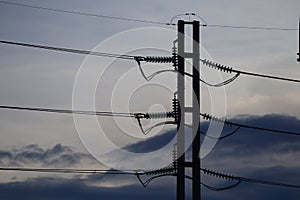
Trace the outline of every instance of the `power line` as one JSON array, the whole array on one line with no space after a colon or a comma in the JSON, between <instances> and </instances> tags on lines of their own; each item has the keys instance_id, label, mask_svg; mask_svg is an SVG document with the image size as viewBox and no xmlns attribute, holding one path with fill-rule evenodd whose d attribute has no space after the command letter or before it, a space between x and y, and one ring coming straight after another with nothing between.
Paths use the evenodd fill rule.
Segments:
<instances>
[{"instance_id":1,"label":"power line","mask_svg":"<svg viewBox=\"0 0 300 200\"><path fill-rule=\"evenodd\" d=\"M273 186L278 186L292 188L300 189L300 185L295 185L284 183L270 181L255 179L248 178L231 175L218 172L209 169L201 168L199 169L202 171L206 174L220 178L226 179L229 180L236 180L245 182L261 184Z\"/></svg>"},{"instance_id":2,"label":"power line","mask_svg":"<svg viewBox=\"0 0 300 200\"><path fill-rule=\"evenodd\" d=\"M135 117L135 114L133 113L112 112L94 111L88 111L74 110L60 109L44 108L30 107L26 107L12 106L0 105L0 109L20 110L26 111L30 111L45 112L51 113L70 114L91 115L93 115L107 117Z\"/></svg>"},{"instance_id":3,"label":"power line","mask_svg":"<svg viewBox=\"0 0 300 200\"><path fill-rule=\"evenodd\" d=\"M220 83L214 84L208 82L200 78L199 81L200 81L205 84L212 87L221 87L227 85L237 79L240 75L239 73L236 73L234 76ZM193 75L189 73L185 72L184 73L184 74L190 77L193 77Z\"/></svg>"},{"instance_id":4,"label":"power line","mask_svg":"<svg viewBox=\"0 0 300 200\"><path fill-rule=\"evenodd\" d=\"M243 181L238 181L238 182L229 186L221 187L214 187L204 183L204 182L201 181L201 185L202 185L208 189L214 191L222 191L232 189L235 187L236 187ZM193 178L191 176L185 175L185 178L192 180Z\"/></svg>"},{"instance_id":5,"label":"power line","mask_svg":"<svg viewBox=\"0 0 300 200\"><path fill-rule=\"evenodd\" d=\"M282 130L273 129L261 127L254 126L237 123L230 121L225 118L220 118L210 115L206 113L202 114L201 112L200 115L200 116L204 117L202 118L209 121L213 121L226 124L230 126L236 126L241 128L245 128L257 130L272 132L277 133L293 135L300 136L300 133L288 131Z\"/></svg>"},{"instance_id":6,"label":"power line","mask_svg":"<svg viewBox=\"0 0 300 200\"><path fill-rule=\"evenodd\" d=\"M172 72L178 73L178 71L175 67L175 69L170 69L160 70L153 73L147 76L144 71L144 70L141 65L141 61L156 63L169 63L173 62L174 63L176 59L176 57L158 57L148 56L144 57L138 56L134 58L136 61L138 65L140 73L145 80L148 81L152 80L154 78L161 73ZM209 86L214 87L221 87L226 85L232 82L236 79L237 79L240 74L238 72L237 74L230 78L220 83L214 84L210 83L206 81L201 78L198 80ZM193 75L187 72L184 72L184 75L191 77L193 77Z\"/></svg>"},{"instance_id":7,"label":"power line","mask_svg":"<svg viewBox=\"0 0 300 200\"><path fill-rule=\"evenodd\" d=\"M208 24L205 26L215 28L222 28L239 29L243 29L254 30L258 30L275 31L297 31L300 29L294 28L287 28L273 27L257 26L240 26L228 25L212 24Z\"/></svg>"},{"instance_id":8,"label":"power line","mask_svg":"<svg viewBox=\"0 0 300 200\"><path fill-rule=\"evenodd\" d=\"M212 68L228 73L234 73L236 74L232 77L220 83L214 84L212 84L200 78L199 81L200 81L209 86L216 87L221 87L226 85L232 82L238 78L241 74L249 76L253 76L258 77L272 79L276 80L293 82L300 83L300 80L295 79L276 76L269 75L250 72L234 69L231 67L227 66L207 60L208 59L200 59L201 62L205 65ZM174 72L178 73L178 71L176 68L173 70L162 70L155 72L152 74L148 76L146 76L144 71L142 67L141 66L141 61L156 63L169 63L173 62L174 63L175 58L173 57L157 57L149 56L143 57L137 56L134 58L138 64L139 69L141 74L144 78L145 80L149 81L156 76L162 73L169 72ZM191 77L193 77L193 75L189 73L185 72L184 71L184 75Z\"/></svg>"},{"instance_id":9,"label":"power line","mask_svg":"<svg viewBox=\"0 0 300 200\"><path fill-rule=\"evenodd\" d=\"M84 12L67 10L52 8L45 7L39 6L30 5L26 4L16 3L4 1L0 1L0 3L17 6L22 7L30 8L48 11L63 13L68 14L78 15L92 17L100 18L104 18L114 20L127 21L144 23L162 25L172 25L170 24L163 22L148 20L146 20L134 18L120 17L108 15L96 14L88 13Z\"/></svg>"},{"instance_id":10,"label":"power line","mask_svg":"<svg viewBox=\"0 0 300 200\"><path fill-rule=\"evenodd\" d=\"M10 41L4 40L0 40L0 43L4 44L21 46L25 47L43 49L48 50L65 52L79 54L89 55L105 57L109 57L123 59L134 59L135 56L123 54L107 53L92 51L83 50L68 48L61 47L57 47L42 45L33 44L17 42Z\"/></svg>"},{"instance_id":11,"label":"power line","mask_svg":"<svg viewBox=\"0 0 300 200\"><path fill-rule=\"evenodd\" d=\"M230 73L243 74L243 75L259 77L264 78L277 80L284 81L299 83L300 83L300 80L296 79L282 77L270 75L262 74L258 73L250 72L234 69L231 67L210 61L206 59L200 59L203 64L209 67L222 71L226 73Z\"/></svg>"},{"instance_id":12,"label":"power line","mask_svg":"<svg viewBox=\"0 0 300 200\"><path fill-rule=\"evenodd\" d=\"M216 140L221 140L226 138L229 137L237 132L240 128L241 127L237 127L237 128L229 133L226 134L226 135L218 137L215 137L207 134L200 130L200 134L201 134L211 139ZM190 128L192 128L192 125L187 124L183 124L187 127Z\"/></svg>"},{"instance_id":13,"label":"power line","mask_svg":"<svg viewBox=\"0 0 300 200\"><path fill-rule=\"evenodd\" d=\"M18 3L4 1L0 1L0 3L10 5L22 7L27 8L37 9L47 11L62 13L69 14L78 15L82 16L100 18L114 20L125 21L143 23L160 25L175 26L176 24L172 22L173 17L170 22L166 22L149 20L133 18L121 17L109 15L96 14L78 11L65 10L61 9L53 8L38 6L31 5ZM212 24L208 24L205 22L206 23L200 26L212 28L217 28L238 29L258 30L273 31L297 31L300 29L294 28L285 28L277 27L255 26L240 26L232 25ZM201 18L204 21L201 17L193 13L189 13ZM180 15L176 15L175 18L178 16ZM185 15L187 14L182 14Z\"/></svg>"},{"instance_id":14,"label":"power line","mask_svg":"<svg viewBox=\"0 0 300 200\"><path fill-rule=\"evenodd\" d=\"M37 168L11 167L0 167L0 171L14 171L29 172L48 173L59 173L78 174L91 174L95 173L108 174L119 174L123 175L128 174L134 175L137 173L132 170L124 171L122 171L111 169L104 170L100 169L68 169L50 168Z\"/></svg>"},{"instance_id":15,"label":"power line","mask_svg":"<svg viewBox=\"0 0 300 200\"><path fill-rule=\"evenodd\" d=\"M122 171L111 169L103 170L105 169L66 169L60 168L62 169L56 168L36 168L14 167L0 167L0 171L18 171L25 172L48 173L55 173L78 174L89 174L120 175L135 175L139 177L141 175L146 175L151 174L149 175L158 174L149 179L145 182L142 182L145 188L153 179L160 177L165 176L177 176L175 169L171 168L164 168L156 170L130 170ZM255 179L231 175L218 172L209 169L203 168L199 169L204 173L213 176L229 180L235 180L239 181L238 183L233 185L234 186L225 187L221 189L213 190L218 191L232 188L238 185L241 181L246 182L274 186L278 186L292 188L300 189L300 185L295 185L284 183ZM192 179L190 176L184 176L187 178ZM207 186L212 189L214 187ZM140 178L139 179L141 182Z\"/></svg>"},{"instance_id":16,"label":"power line","mask_svg":"<svg viewBox=\"0 0 300 200\"><path fill-rule=\"evenodd\" d=\"M39 45L26 43L16 42L4 40L0 40L0 43L4 44L22 46L31 48L35 48L48 50L65 52L79 54L98 56L105 57L109 57L123 59L135 60L138 62L141 73L146 80L150 80L160 73L169 72L175 72L178 70L162 70L154 73L147 77L144 73L140 65L140 61L152 62L161 57L151 57L152 56L145 57L130 55L122 54L108 53L92 51L83 50L61 47L56 47L43 45ZM222 65L205 59L201 59L204 65L228 73L236 73L236 75L229 79L221 83L217 84L211 84L201 79L199 80L210 86L218 87L226 85L238 78L240 74L246 75L277 80L293 82L300 83L300 80L269 75L250 72L234 69L231 67ZM172 62L172 57L162 57L169 62ZM191 76L191 74L186 73L186 75Z\"/></svg>"}]
</instances>

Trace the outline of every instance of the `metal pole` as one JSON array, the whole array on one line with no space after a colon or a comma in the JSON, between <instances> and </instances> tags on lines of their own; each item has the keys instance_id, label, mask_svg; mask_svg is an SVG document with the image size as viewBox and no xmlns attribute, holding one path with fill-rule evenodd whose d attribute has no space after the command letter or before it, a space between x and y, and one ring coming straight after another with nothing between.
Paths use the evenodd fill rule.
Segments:
<instances>
[{"instance_id":1,"label":"metal pole","mask_svg":"<svg viewBox=\"0 0 300 200\"><path fill-rule=\"evenodd\" d=\"M297 55L298 55L297 61L300 62L300 17L299 20L299 27L298 40L299 46L298 47L298 51Z\"/></svg>"},{"instance_id":2,"label":"metal pole","mask_svg":"<svg viewBox=\"0 0 300 200\"><path fill-rule=\"evenodd\" d=\"M193 21L193 77L193 95L192 125L193 134L192 151L192 178L193 176L192 182L193 200L197 200L201 199L201 194L200 181L201 183L200 174L200 119L200 114L199 116L200 108L200 80L199 82L200 74L200 46L199 42L200 34L200 30L199 32L200 26L199 21Z\"/></svg>"},{"instance_id":3,"label":"metal pole","mask_svg":"<svg viewBox=\"0 0 300 200\"><path fill-rule=\"evenodd\" d=\"M185 25L183 20L179 20L178 23L178 65L177 86L179 106L179 121L177 127L177 156L178 154L177 161L177 200L184 200L185 198L185 165L184 167L185 159L185 129L184 131L185 125L185 113L183 108L185 107L185 86L184 88L185 82L184 77L185 67L184 50L185 45L184 42L184 25Z\"/></svg>"}]
</instances>

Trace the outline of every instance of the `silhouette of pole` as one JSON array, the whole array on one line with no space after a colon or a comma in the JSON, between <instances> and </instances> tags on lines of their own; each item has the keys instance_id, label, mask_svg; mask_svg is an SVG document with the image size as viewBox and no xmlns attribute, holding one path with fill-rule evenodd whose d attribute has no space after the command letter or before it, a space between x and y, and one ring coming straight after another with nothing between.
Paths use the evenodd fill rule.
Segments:
<instances>
[{"instance_id":1,"label":"silhouette of pole","mask_svg":"<svg viewBox=\"0 0 300 200\"><path fill-rule=\"evenodd\" d=\"M200 114L199 116L200 108L200 80L199 82L200 74L200 46L199 42L200 34L200 26L199 21L194 21L193 24L193 61L193 76L192 80L193 84L193 93L192 116L192 128L193 132L192 153L192 178L193 176L192 184L193 200L197 200L201 199L201 195L200 184L201 181L200 176L200 124Z\"/></svg>"},{"instance_id":2,"label":"silhouette of pole","mask_svg":"<svg viewBox=\"0 0 300 200\"><path fill-rule=\"evenodd\" d=\"M299 42L298 47L298 51L297 55L298 55L297 61L300 62L300 16L299 18L299 27L298 40L298 44Z\"/></svg>"},{"instance_id":3,"label":"silhouette of pole","mask_svg":"<svg viewBox=\"0 0 300 200\"><path fill-rule=\"evenodd\" d=\"M177 163L177 200L184 200L185 198L185 124L185 113L184 109L185 105L185 69L185 57L184 59L185 41L184 37L185 29L185 25L184 21L180 20L178 22L178 67L177 86L179 106L180 111L179 114L179 121L177 127L177 156L178 154Z\"/></svg>"},{"instance_id":4,"label":"silhouette of pole","mask_svg":"<svg viewBox=\"0 0 300 200\"><path fill-rule=\"evenodd\" d=\"M200 159L199 155L200 151L200 114L199 116L200 108L200 84L199 80L200 76L200 46L199 42L200 27L199 21L187 22L179 19L178 24L178 63L177 90L178 99L180 106L180 111L179 120L177 128L177 174L177 200L185 200L185 168L192 168L192 199L197 200L201 199L201 191L200 184L201 180L200 173ZM192 59L193 68L192 71L192 81L193 85L192 102L192 107L187 107L185 104L185 59ZM192 151L192 162L187 162L185 159L185 116L186 112L192 114L192 130L193 134ZM193 29L193 43L193 48L192 52L185 52L185 25L192 25Z\"/></svg>"}]
</instances>

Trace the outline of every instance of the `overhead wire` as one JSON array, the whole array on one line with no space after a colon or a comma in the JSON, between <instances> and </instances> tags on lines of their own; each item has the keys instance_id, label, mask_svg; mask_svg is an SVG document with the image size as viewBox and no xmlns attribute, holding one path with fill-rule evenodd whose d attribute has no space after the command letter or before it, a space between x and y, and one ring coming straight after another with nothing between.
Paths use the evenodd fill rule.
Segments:
<instances>
[{"instance_id":1,"label":"overhead wire","mask_svg":"<svg viewBox=\"0 0 300 200\"><path fill-rule=\"evenodd\" d=\"M109 15L98 14L90 13L80 11L64 10L66 9L51 8L42 6L38 6L20 3L4 1L0 1L3 4L15 6L27 8L36 9L47 11L62 13L75 15L79 15L89 17L99 18L106 19L122 21L136 22L140 23L153 24L159 25L174 26L177 24L172 21L180 16L189 14L190 15L188 16L193 15L201 19L204 23L204 24L199 25L201 26L211 28L216 28L237 29L255 30L272 31L297 31L300 29L296 28L286 28L278 27L256 26L244 26L232 25L212 24L206 23L206 22L203 18L198 15L194 13L189 13L181 14L174 16L171 20L171 22L168 22L149 20L135 18L121 17Z\"/></svg>"},{"instance_id":2,"label":"overhead wire","mask_svg":"<svg viewBox=\"0 0 300 200\"><path fill-rule=\"evenodd\" d=\"M46 112L51 113L70 114L90 115L91 115L107 117L134 117L134 113L113 112L99 111L89 111L77 110L59 109L48 108L34 107L26 107L14 106L0 105L0 109L18 110L27 111Z\"/></svg>"},{"instance_id":3,"label":"overhead wire","mask_svg":"<svg viewBox=\"0 0 300 200\"><path fill-rule=\"evenodd\" d=\"M48 11L63 13L68 14L78 15L91 17L100 18L104 18L114 20L124 21L137 22L150 24L165 25L172 25L167 23L158 21L146 20L134 18L120 17L108 15L96 14L84 12L67 10L54 8L45 7L41 6L37 6L25 4L10 2L4 1L0 1L0 3L4 4L11 5L28 8L43 10Z\"/></svg>"},{"instance_id":4,"label":"overhead wire","mask_svg":"<svg viewBox=\"0 0 300 200\"><path fill-rule=\"evenodd\" d=\"M14 42L1 40L0 43L36 48L57 51L61 51L80 54L109 57L125 59L134 59L135 56L128 55L97 52L73 49L67 48L38 45ZM0 106L1 109L25 110L57 113L74 114L94 115L103 116L133 117L135 117L134 113L101 112L91 111L79 111L60 109L38 108L7 106ZM127 21L155 24L164 25L176 25L169 23L154 21L120 17L87 13L42 7L9 2L4 1L0 1L0 3L45 10L58 12L72 14L96 17ZM246 182L270 185L275 186L290 187L300 189L300 186L276 182L240 177L230 175L226 175L206 169L200 169L206 173L216 176L237 180L238 182L230 186L221 188L215 188L201 182L201 184L210 189L215 191L219 191L235 187L243 181ZM137 171L127 172L123 172L116 170L91 170L69 169L57 169L21 168L0 168L0 171L21 171L34 172L57 173L92 173L115 174L126 174L137 175ZM231 72L237 73L235 76L219 84L212 84L200 79L203 83L211 86L218 87L223 86L233 81L241 74L258 77L274 79L299 83L299 80L268 75L249 72L239 70L231 69ZM260 27L238 26L211 24L206 24L207 27L230 28L242 29L261 30L272 30L291 31L300 30L298 29L271 27ZM300 133L291 132L246 125L230 122L229 125L239 126L236 130L222 138L222 139L231 135L238 131L240 127L259 130L296 135L300 135ZM174 70L162 70L154 73L147 77L140 66L140 70L143 76L146 80L150 80L160 73L167 72L177 72ZM153 179L164 176L174 176L174 173L170 174L162 174L152 177L144 182L139 179L145 188ZM171 124L171 122L161 122L145 131L149 131L158 126L166 124ZM220 70L222 70L222 65L218 68L216 64L216 67ZM228 124L228 121L224 120L224 123ZM191 74L186 73L186 75L191 76ZM192 178L187 176L186 176L186 178ZM138 174L144 174L139 172Z\"/></svg>"},{"instance_id":5,"label":"overhead wire","mask_svg":"<svg viewBox=\"0 0 300 200\"><path fill-rule=\"evenodd\" d=\"M300 29L296 28L288 28L274 27L258 26L245 26L229 25L213 24L207 24L206 27L217 28L221 28L236 29L240 29L257 30L274 31L297 31Z\"/></svg>"},{"instance_id":6,"label":"overhead wire","mask_svg":"<svg viewBox=\"0 0 300 200\"><path fill-rule=\"evenodd\" d=\"M89 55L105 57L109 57L123 59L130 59L130 60L134 59L135 56L123 54L107 53L94 51L90 51L77 49L70 48L58 47L42 45L33 44L17 42L4 40L0 40L0 43L4 44L21 46L25 47L43 49L47 50L56 51L65 52L78 54Z\"/></svg>"},{"instance_id":7,"label":"overhead wire","mask_svg":"<svg viewBox=\"0 0 300 200\"><path fill-rule=\"evenodd\" d=\"M217 177L218 178L222 178L228 180L236 180L242 182L246 182L260 184L268 185L273 186L287 187L290 188L300 189L300 185L296 185L284 183L279 182L269 181L257 179L248 178L237 176L221 173L216 171L204 168L200 168L200 169L204 174L208 174L208 175Z\"/></svg>"},{"instance_id":8,"label":"overhead wire","mask_svg":"<svg viewBox=\"0 0 300 200\"><path fill-rule=\"evenodd\" d=\"M243 181L238 180L237 182L231 185L223 187L214 187L207 184L202 181L199 183L208 189L212 191L222 191L232 189L235 187L236 187ZM185 175L185 178L192 180L193 178L191 176Z\"/></svg>"},{"instance_id":9,"label":"overhead wire","mask_svg":"<svg viewBox=\"0 0 300 200\"><path fill-rule=\"evenodd\" d=\"M105 174L128 174L135 175L136 172L132 170L124 171L117 170L111 169L105 169L107 170L101 169L80 169L62 168L35 168L17 167L0 167L0 171L12 171L29 172L48 173L58 173L77 174L92 174L96 173Z\"/></svg>"},{"instance_id":10,"label":"overhead wire","mask_svg":"<svg viewBox=\"0 0 300 200\"><path fill-rule=\"evenodd\" d=\"M237 132L240 128L241 127L237 127L235 130L231 131L231 132L219 137L212 136L207 134L200 130L200 134L204 135L204 136L214 140L221 140L229 137ZM192 126L188 124L185 124L185 126L189 127L187 128L192 128Z\"/></svg>"},{"instance_id":11,"label":"overhead wire","mask_svg":"<svg viewBox=\"0 0 300 200\"><path fill-rule=\"evenodd\" d=\"M172 121L166 121L158 123L144 130L144 129L140 121L141 120L137 120L139 121L138 123L141 131L144 135L148 135L154 128L165 125L173 125L177 124L176 122Z\"/></svg>"},{"instance_id":12,"label":"overhead wire","mask_svg":"<svg viewBox=\"0 0 300 200\"><path fill-rule=\"evenodd\" d=\"M152 80L153 78L162 73L171 72L179 73L177 69L170 69L160 70L153 73L147 76L144 70L141 65L141 61L146 61L147 63L146 59L149 57L142 57L138 56L136 57L135 58L136 62L137 62L140 73L145 80L148 81ZM212 84L206 81L201 78L199 78L199 82L200 81L209 86L214 87L221 87L226 85L232 82L239 77L240 74L238 72L237 74L233 76L233 77L226 80L220 83L214 84ZM187 72L184 72L184 76L185 75L189 77L193 77L193 75ZM159 62L157 58L156 62ZM164 56L163 58L165 58ZM169 59L168 61L170 61Z\"/></svg>"},{"instance_id":13,"label":"overhead wire","mask_svg":"<svg viewBox=\"0 0 300 200\"><path fill-rule=\"evenodd\" d=\"M0 167L0 171L15 171L26 172L49 173L70 173L79 174L99 174L110 175L114 174L119 175L133 175L137 176L150 174L153 173L159 173L144 182L140 179L139 179L145 188L151 181L157 178L165 176L176 176L175 169L173 168L161 168L163 169L149 171L145 170L130 170L122 171L111 169L103 170L105 169L76 169L42 168L35 168L13 167ZM222 173L208 169L204 168L199 169L205 174L229 180L235 180L240 181L232 186L217 189L215 190L211 186L207 187L215 191L219 191L226 189L230 189L236 186L241 182L246 182L274 186L278 186L291 188L300 189L300 185L296 185L278 182L255 179L231 175ZM185 177L189 179L193 178L186 175Z\"/></svg>"},{"instance_id":14,"label":"overhead wire","mask_svg":"<svg viewBox=\"0 0 300 200\"><path fill-rule=\"evenodd\" d=\"M142 180L142 178L141 178L139 173L136 174L138 181L139 179L139 182L144 186L142 187L147 187L150 183L152 181L155 179L168 176L174 176L176 175L172 173L164 174L156 175L151 177L146 180Z\"/></svg>"},{"instance_id":15,"label":"overhead wire","mask_svg":"<svg viewBox=\"0 0 300 200\"><path fill-rule=\"evenodd\" d=\"M150 80L159 74L167 72L177 72L177 70L161 70L154 73L148 76L145 73L140 63L140 59L144 59L148 58L134 55L118 54L112 53L108 53L93 51L82 50L69 48L49 46L17 42L10 41L4 40L0 40L0 43L4 44L21 46L48 50L65 52L78 54L91 55L96 56L109 57L123 59L133 60L137 61L140 71L145 80L149 81ZM237 73L233 77L220 83L216 84L211 84L206 81L199 79L201 81L206 84L210 86L216 87L220 87L228 84L235 80L242 74L250 76L253 76L278 80L285 81L300 83L300 80L269 75L250 72L234 69L231 67L226 66L204 59L200 59L203 63L205 65L212 68L228 73ZM192 77L192 75L186 72L185 75Z\"/></svg>"},{"instance_id":16,"label":"overhead wire","mask_svg":"<svg viewBox=\"0 0 300 200\"><path fill-rule=\"evenodd\" d=\"M205 66L216 69L217 70L227 73L236 73L236 75L241 74L245 75L258 77L272 79L276 80L285 81L291 82L300 83L300 80L296 79L289 78L276 76L264 74L257 73L244 71L236 69L234 69L231 67L214 62L206 59L200 59L200 60Z\"/></svg>"},{"instance_id":17,"label":"overhead wire","mask_svg":"<svg viewBox=\"0 0 300 200\"><path fill-rule=\"evenodd\" d=\"M199 81L200 81L209 86L214 87L221 87L227 85L232 82L238 78L240 74L238 72L237 74L230 78L220 83L214 84L212 84L200 78ZM193 77L193 75L189 73L185 72L184 73L184 74L190 77Z\"/></svg>"},{"instance_id":18,"label":"overhead wire","mask_svg":"<svg viewBox=\"0 0 300 200\"><path fill-rule=\"evenodd\" d=\"M134 58L138 65L138 66L140 73L145 80L148 81L152 80L154 77L162 73L169 72L176 72L176 70L167 69L165 70L160 70L155 72L150 75L146 75L141 65L141 60L142 62L145 58L138 56L137 56Z\"/></svg>"},{"instance_id":19,"label":"overhead wire","mask_svg":"<svg viewBox=\"0 0 300 200\"><path fill-rule=\"evenodd\" d=\"M248 125L239 123L237 123L230 121L225 118L220 118L210 115L206 113L200 113L200 116L204 117L202 118L209 121L213 121L226 124L230 126L236 126L241 128L245 128L257 130L264 131L272 132L276 133L285 134L291 135L300 136L300 133L296 132L281 130L274 129L261 127Z\"/></svg>"},{"instance_id":20,"label":"overhead wire","mask_svg":"<svg viewBox=\"0 0 300 200\"><path fill-rule=\"evenodd\" d=\"M50 108L32 107L26 107L14 106L0 105L0 109L19 110L27 111L46 112L51 113L70 114L91 115L107 117L127 117L141 119L141 118L145 118L146 113L128 113L118 112L96 111L87 111L79 110L57 109ZM231 133L226 135L219 138L215 138L206 134L202 133L203 134L213 139L223 139L228 137L232 135L237 132L240 128L245 128L272 132L284 134L295 135L300 136L300 133L288 131L273 129L261 127L242 124L233 122L226 119L223 119L212 116L206 113L204 114L200 113L200 117L201 116L205 119L210 121L214 121L227 124L228 125L233 126L237 126L238 128ZM168 121L159 123L145 130L142 127L140 120L138 120L143 134L147 135L153 128L163 125L170 124L176 124L176 122L172 121ZM139 117L136 116L139 115Z\"/></svg>"}]
</instances>

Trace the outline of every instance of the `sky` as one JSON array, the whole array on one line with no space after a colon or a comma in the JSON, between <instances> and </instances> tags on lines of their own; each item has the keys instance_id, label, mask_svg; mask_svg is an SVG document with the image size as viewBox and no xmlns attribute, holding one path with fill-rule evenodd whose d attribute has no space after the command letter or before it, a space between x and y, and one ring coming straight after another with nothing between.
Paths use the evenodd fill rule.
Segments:
<instances>
[{"instance_id":1,"label":"sky","mask_svg":"<svg viewBox=\"0 0 300 200\"><path fill-rule=\"evenodd\" d=\"M88 110L92 109L122 112L154 112L171 109L171 99L176 88L176 74L162 74L148 83L140 75L136 62L49 51L1 44L0 49L0 105L4 105ZM143 167L152 168L164 166L172 161L170 157L175 131L173 126L158 128L146 136L141 134L136 120L115 118L97 118L90 116L79 116L6 110L0 110L0 167L47 167L70 168L106 168ZM173 40L176 39L176 27L115 20L53 12L4 4L0 2L0 40L11 41L133 55L170 55ZM207 0L189 1L138 1L134 0L120 1L65 0L59 1L16 0L8 2L113 16L167 22L174 16L188 12L194 12L210 24L291 28L297 28L300 10L300 2L296 0L230 1ZM241 76L232 83L222 88L212 88L202 84L201 89L201 112L212 113L220 117L224 116L241 123L291 131L300 132L299 84L245 76ZM0 199L80 199L85 198L96 199L174 199L176 190L175 177L157 179L144 189L134 176L45 174L12 172L0 172ZM201 27L201 57L242 70L298 79L300 75L299 64L296 60L298 49L298 31L273 31L207 27ZM297 136L274 134L267 132L241 129L238 133L217 143L205 140L214 147L202 160L202 166L224 172L251 178L299 184L299 142ZM203 199L213 200L222 199L275 199L299 199L300 190L247 183L242 183L237 187L229 191L215 192L202 188ZM201 76L210 83L217 83L232 76L201 66ZM142 64L147 74L162 69L168 69L169 64ZM231 183L203 175L203 181L216 186L223 186ZM215 127L206 122L201 123L203 130ZM142 122L147 129L157 121ZM188 192L187 199L192 198ZM189 20L184 15L182 19ZM231 131L225 128L224 132Z\"/></svg>"}]
</instances>

